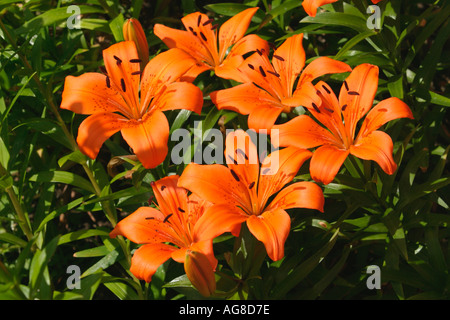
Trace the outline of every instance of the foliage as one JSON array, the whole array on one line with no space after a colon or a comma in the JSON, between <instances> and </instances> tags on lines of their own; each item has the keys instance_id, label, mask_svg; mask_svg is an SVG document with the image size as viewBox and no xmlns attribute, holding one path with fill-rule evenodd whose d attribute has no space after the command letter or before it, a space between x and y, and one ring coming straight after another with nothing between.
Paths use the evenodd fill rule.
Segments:
<instances>
[{"instance_id":1,"label":"foliage","mask_svg":"<svg viewBox=\"0 0 450 320\"><path fill-rule=\"evenodd\" d=\"M298 0L248 0L231 2L171 0L121 2L115 0L55 1L24 1L8 0L0 2L0 190L0 299L202 299L185 275L182 264L169 260L159 268L149 284L139 280L129 271L130 259L137 245L124 238L110 239L109 234L116 223L141 206L148 206L152 195L151 182L171 173L181 173L185 165L166 162L154 169L146 169L135 159L119 132L106 142L95 161L79 152L75 139L78 127L85 117L59 108L65 76L99 71L102 61L102 50L122 39L122 25L127 18L136 17L143 25L150 46L150 57L168 48L151 32L155 22L181 29L180 18L195 11L207 13L221 23L247 7L259 6L248 32L255 33L277 46L292 34L305 33L303 43L308 61L317 56L333 57L354 67L362 63L376 64L380 69L380 84L376 99L398 97L412 109L415 120L403 119L390 122L384 129L394 140L394 157L399 166L394 175L386 175L375 163L354 158L348 159L334 181L322 187L325 197L324 214L306 208L289 210L292 221L291 231L285 245L285 257L276 263L267 258L259 263L254 258L261 244L245 231L238 241L227 233L214 240L214 251L220 267L216 273L218 299L450 299L450 248L448 244L450 228L450 179L448 161L450 134L449 54L450 4L444 0L427 1L415 0L383 1L378 4L381 9L381 30L367 29L366 0L341 1L324 6L315 18L307 16ZM194 83L203 91L205 99L201 115L177 110L165 112L172 130L185 127L197 141L210 128L246 128L246 117L230 111L216 110L207 94L225 85L205 72ZM381 289L369 290L366 285L370 264L381 267ZM77 4L81 11L81 29L67 27L71 14L66 7ZM68 288L69 265L79 266L82 271L79 288ZM342 83L344 76L338 74L324 77L331 86ZM294 180L311 180L307 170L303 169ZM194 126L202 123L200 137ZM176 144L170 139L169 149Z\"/></svg>"}]
</instances>

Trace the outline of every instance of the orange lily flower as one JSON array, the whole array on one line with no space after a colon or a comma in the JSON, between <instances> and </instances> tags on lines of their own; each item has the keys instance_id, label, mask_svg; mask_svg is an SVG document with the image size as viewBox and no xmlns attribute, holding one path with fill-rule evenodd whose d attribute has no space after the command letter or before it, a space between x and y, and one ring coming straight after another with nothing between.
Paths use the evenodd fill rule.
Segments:
<instances>
[{"instance_id":1,"label":"orange lily flower","mask_svg":"<svg viewBox=\"0 0 450 320\"><path fill-rule=\"evenodd\" d=\"M169 124L163 111L175 109L188 109L200 114L203 102L203 96L201 90L191 83L177 81L192 65L193 58L180 49L172 49L158 55L149 62L141 74L140 62L134 41L124 41L113 45L103 52L107 76L100 73L86 73L78 77L70 76L66 77L62 99L61 108L70 110L76 113L91 115L81 123L78 132L77 142L82 152L91 158L95 159L103 143L116 132L121 131L123 137L132 149L145 168L153 168L160 164L165 158L168 152L167 144L169 133Z\"/></svg>"},{"instance_id":2,"label":"orange lily flower","mask_svg":"<svg viewBox=\"0 0 450 320\"><path fill-rule=\"evenodd\" d=\"M203 239L197 232L199 221L205 211L211 204L193 195L188 196L188 191L177 186L179 176L173 175L161 179L152 183L152 187L159 209L148 207L141 207L118 223L110 234L113 239L120 234L135 243L142 244L133 254L130 271L139 279L149 282L159 266L170 258L180 263L184 263L188 254L192 251L204 254L209 262L211 268L215 269L217 261L213 254L212 239Z\"/></svg>"},{"instance_id":3,"label":"orange lily flower","mask_svg":"<svg viewBox=\"0 0 450 320\"><path fill-rule=\"evenodd\" d=\"M302 45L303 33L288 38L274 53L270 63L267 52L258 51L246 59L238 68L242 75L244 83L231 88L215 91L210 94L211 99L218 109L229 109L248 116L248 127L257 131L261 129L270 129L282 112L288 113L294 108L301 105L308 107L313 103L320 104L320 99L311 81L325 74L347 72L351 71L350 67L345 63L326 57L320 57L314 60L305 69L305 53ZM294 86L298 77L298 81L294 91Z\"/></svg>"},{"instance_id":4,"label":"orange lily flower","mask_svg":"<svg viewBox=\"0 0 450 320\"><path fill-rule=\"evenodd\" d=\"M190 71L189 75L195 78L199 74L207 70L214 70L217 76L228 79L240 78L236 68L243 60L242 55L257 50L269 50L268 42L253 34L244 36L250 24L252 18L258 9L258 7L246 9L223 23L218 32L216 34L217 25L213 24L213 20L205 14L198 12L189 14L181 19L187 31L170 28L160 24L155 24L154 29L154 34L160 38L169 48L180 48L186 51L196 59L197 63Z\"/></svg>"},{"instance_id":5,"label":"orange lily flower","mask_svg":"<svg viewBox=\"0 0 450 320\"><path fill-rule=\"evenodd\" d=\"M361 159L376 161L386 174L391 174L398 168L392 156L393 150L393 142L389 135L377 129L389 121L400 118L413 118L412 112L407 105L398 98L392 97L382 101L372 108L378 85L378 67L370 64L363 64L356 67L345 81L340 91L339 100L324 81L317 83L316 89L321 97L322 105L314 105L311 113L325 128L306 115L298 116L284 124L274 126L272 134L274 144L281 146L294 146L300 148L309 148L320 147L315 150L310 163L310 170L311 176L315 181L327 184L333 180L349 153ZM357 123L366 115L357 135L356 136Z\"/></svg>"},{"instance_id":6,"label":"orange lily flower","mask_svg":"<svg viewBox=\"0 0 450 320\"><path fill-rule=\"evenodd\" d=\"M322 191L314 182L296 182L282 189L287 183L291 182L304 162L311 157L311 152L307 150L294 148L285 148L272 153L259 165L256 147L252 142L249 135L241 130L227 134L225 156L227 160L227 166L216 164L209 165L189 164L185 169L179 180L179 185L191 191L200 197L214 203L203 215L202 219L208 220L208 224L204 223L197 231L205 238L213 238L225 232L231 232L235 237L239 234L241 223L246 222L249 230L256 238L264 244L268 255L274 261L281 259L284 255L284 245L290 230L291 221L286 209L293 208L308 208L323 211L324 199ZM268 199L276 194L272 201ZM273 166L278 161L279 166Z\"/></svg>"},{"instance_id":7,"label":"orange lily flower","mask_svg":"<svg viewBox=\"0 0 450 320\"><path fill-rule=\"evenodd\" d=\"M339 1L337 0L304 0L302 4L303 7L306 12L309 16L315 17L317 12L317 8L323 5L333 3ZM370 0L373 2L372 3L376 4L383 0Z\"/></svg>"}]
</instances>

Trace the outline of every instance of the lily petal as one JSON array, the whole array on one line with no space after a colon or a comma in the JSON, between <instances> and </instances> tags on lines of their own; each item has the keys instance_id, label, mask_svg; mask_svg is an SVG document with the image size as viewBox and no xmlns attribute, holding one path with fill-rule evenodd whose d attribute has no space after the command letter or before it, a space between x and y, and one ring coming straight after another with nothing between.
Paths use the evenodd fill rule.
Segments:
<instances>
[{"instance_id":1,"label":"lily petal","mask_svg":"<svg viewBox=\"0 0 450 320\"><path fill-rule=\"evenodd\" d=\"M135 251L131 260L131 266L130 271L139 279L147 281L145 282L150 282L158 267L170 258L172 254L177 248L169 245L163 244L157 243L159 244L150 244L144 245Z\"/></svg>"},{"instance_id":2,"label":"lily petal","mask_svg":"<svg viewBox=\"0 0 450 320\"><path fill-rule=\"evenodd\" d=\"M410 109L404 102L399 99L395 97L391 97L380 102L372 109L369 112L364 120L361 128L359 132L358 136L365 136L371 132L376 130L386 123L392 120L402 118L408 118L413 119L413 115Z\"/></svg>"},{"instance_id":3,"label":"lily petal","mask_svg":"<svg viewBox=\"0 0 450 320\"><path fill-rule=\"evenodd\" d=\"M268 255L274 262L284 257L284 245L290 230L291 222L289 215L282 209L279 208L273 211L267 211L258 216L253 215L248 218L247 223L250 232L260 241L264 244Z\"/></svg>"},{"instance_id":4,"label":"lily petal","mask_svg":"<svg viewBox=\"0 0 450 320\"><path fill-rule=\"evenodd\" d=\"M178 187L179 176L175 175L171 175L158 180L151 183L152 189L160 210L163 214L163 217L166 217L171 214L175 214L179 212L179 209L186 210L187 208L188 199L187 190L182 188Z\"/></svg>"},{"instance_id":5,"label":"lily petal","mask_svg":"<svg viewBox=\"0 0 450 320\"><path fill-rule=\"evenodd\" d=\"M309 16L315 17L317 13L317 8L323 5L336 2L338 0L304 0L302 4L303 7L306 12Z\"/></svg>"},{"instance_id":6,"label":"lily petal","mask_svg":"<svg viewBox=\"0 0 450 320\"><path fill-rule=\"evenodd\" d=\"M374 131L362 138L356 143L350 147L350 153L354 155L359 158L366 160L372 160L378 163L385 173L389 174L393 174L397 168L397 164L395 162L393 158L393 144L392 140L389 135L384 132L380 131Z\"/></svg>"},{"instance_id":7,"label":"lily petal","mask_svg":"<svg viewBox=\"0 0 450 320\"><path fill-rule=\"evenodd\" d=\"M61 108L73 111L73 112L81 114L92 114L98 112L123 112L128 113L129 111L127 106L120 94L116 89L112 88L110 83L108 83L110 87L107 86L107 77L99 73L86 73L77 77L71 76L66 76L62 97Z\"/></svg>"},{"instance_id":8,"label":"lily petal","mask_svg":"<svg viewBox=\"0 0 450 320\"><path fill-rule=\"evenodd\" d=\"M159 110L163 111L179 109L183 109L190 110L200 115L202 109L203 101L203 93L198 87L191 83L183 82L175 82L171 83L164 89L156 100L152 101L152 105L155 105Z\"/></svg>"},{"instance_id":9,"label":"lily petal","mask_svg":"<svg viewBox=\"0 0 450 320\"><path fill-rule=\"evenodd\" d=\"M328 145L324 145L315 150L311 159L310 166L310 171L312 179L316 181L316 182L320 182L326 185L330 183L335 177L348 155L350 151L336 148L336 147Z\"/></svg>"},{"instance_id":10,"label":"lily petal","mask_svg":"<svg viewBox=\"0 0 450 320\"><path fill-rule=\"evenodd\" d=\"M291 146L308 149L324 144L334 144L339 143L333 135L326 129L322 127L307 115L301 115L283 124L273 126L271 132L271 136L275 147L284 146Z\"/></svg>"},{"instance_id":11,"label":"lily petal","mask_svg":"<svg viewBox=\"0 0 450 320\"><path fill-rule=\"evenodd\" d=\"M324 202L325 202L322 190L317 184L310 182L303 181L292 184L282 189L272 201L270 205L267 209L268 211L272 210L276 208L286 209L295 208L305 208L318 210L323 212Z\"/></svg>"},{"instance_id":12,"label":"lily petal","mask_svg":"<svg viewBox=\"0 0 450 320\"><path fill-rule=\"evenodd\" d=\"M272 107L263 107L255 108L250 114L248 118L248 127L258 132L261 130L270 130L273 126L281 113L283 109L279 107L275 107L271 106Z\"/></svg>"},{"instance_id":13,"label":"lily petal","mask_svg":"<svg viewBox=\"0 0 450 320\"><path fill-rule=\"evenodd\" d=\"M114 113L94 113L85 119L80 125L78 130L77 143L81 151L92 159L96 158L100 149L105 141L117 132L124 128L128 125L128 120L122 116Z\"/></svg>"},{"instance_id":14,"label":"lily petal","mask_svg":"<svg viewBox=\"0 0 450 320\"><path fill-rule=\"evenodd\" d=\"M121 130L123 137L134 152L145 168L154 168L163 162L168 152L168 148L167 143L169 135L169 124L164 114L160 111L157 110L150 113L145 114L142 120L130 120L127 126Z\"/></svg>"},{"instance_id":15,"label":"lily petal","mask_svg":"<svg viewBox=\"0 0 450 320\"><path fill-rule=\"evenodd\" d=\"M348 72L352 71L351 67L347 64L343 62L327 57L323 56L315 59L306 66L302 72L300 77L298 86L301 86L305 82L309 82L317 78L326 74L331 74Z\"/></svg>"}]
</instances>

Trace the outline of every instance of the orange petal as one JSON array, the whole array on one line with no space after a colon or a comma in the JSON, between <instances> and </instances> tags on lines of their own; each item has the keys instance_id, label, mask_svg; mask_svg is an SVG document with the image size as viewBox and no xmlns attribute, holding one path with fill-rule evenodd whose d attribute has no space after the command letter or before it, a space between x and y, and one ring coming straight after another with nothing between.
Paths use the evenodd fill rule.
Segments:
<instances>
[{"instance_id":1,"label":"orange petal","mask_svg":"<svg viewBox=\"0 0 450 320\"><path fill-rule=\"evenodd\" d=\"M341 89L339 96L339 101L341 106L348 105L343 112L345 124L349 131L348 134L352 137L354 137L356 126L358 121L372 108L374 99L378 86L378 78L379 70L377 66L369 64L361 64L354 68L350 75L346 79Z\"/></svg>"},{"instance_id":2,"label":"orange petal","mask_svg":"<svg viewBox=\"0 0 450 320\"><path fill-rule=\"evenodd\" d=\"M308 109L313 109L312 105L314 104L320 107L321 100L317 93L317 90L311 82L304 82L301 86L297 86L297 87L293 94L289 97L282 100L282 103L291 107L303 106Z\"/></svg>"},{"instance_id":3,"label":"orange petal","mask_svg":"<svg viewBox=\"0 0 450 320\"><path fill-rule=\"evenodd\" d=\"M264 160L261 166L261 170L260 181L258 187L258 198L261 208L263 208L270 197L281 189L288 183L291 182L298 172L303 163L311 157L312 153L308 150L291 147L288 147L283 149L275 151L268 155Z\"/></svg>"},{"instance_id":4,"label":"orange petal","mask_svg":"<svg viewBox=\"0 0 450 320\"><path fill-rule=\"evenodd\" d=\"M243 56L238 55L230 56L230 55L226 57L226 59L220 65L215 67L214 71L216 76L217 76L224 79L230 79L239 82L245 82L245 80L242 76L241 72L237 69L242 63L244 60Z\"/></svg>"},{"instance_id":5,"label":"orange petal","mask_svg":"<svg viewBox=\"0 0 450 320\"><path fill-rule=\"evenodd\" d=\"M70 76L66 76L62 97L61 108L73 111L73 112L81 114L92 114L98 112L119 112L123 111L128 112L128 108L126 104L118 91L113 88L107 86L107 77L99 73L86 73L78 77Z\"/></svg>"},{"instance_id":6,"label":"orange petal","mask_svg":"<svg viewBox=\"0 0 450 320\"><path fill-rule=\"evenodd\" d=\"M135 251L131 260L131 266L130 271L139 279L147 281L145 282L150 282L158 267L170 258L173 251L178 249L174 247L166 244L148 244L140 247L139 249Z\"/></svg>"},{"instance_id":7,"label":"orange petal","mask_svg":"<svg viewBox=\"0 0 450 320\"><path fill-rule=\"evenodd\" d=\"M113 113L94 113L84 120L79 127L78 131L77 142L81 151L86 155L93 159L95 159L102 145L107 139L120 130L128 125L128 120L120 115Z\"/></svg>"},{"instance_id":8,"label":"orange petal","mask_svg":"<svg viewBox=\"0 0 450 320\"><path fill-rule=\"evenodd\" d=\"M323 212L324 198L322 190L317 184L310 182L297 182L286 187L282 189L272 201L270 205L266 210L272 210L276 208L288 209L293 208L305 208L318 210Z\"/></svg>"},{"instance_id":9,"label":"orange petal","mask_svg":"<svg viewBox=\"0 0 450 320\"><path fill-rule=\"evenodd\" d=\"M201 40L190 31L179 30L167 27L163 25L159 24L155 24L153 31L155 35L161 39L169 48L178 48L183 50L193 56L198 62L204 61L208 61L212 67L214 60L214 58L209 51L204 45Z\"/></svg>"},{"instance_id":10,"label":"orange petal","mask_svg":"<svg viewBox=\"0 0 450 320\"><path fill-rule=\"evenodd\" d=\"M158 205L162 213L166 216L170 214L178 214L180 208L186 211L187 207L188 198L187 191L183 188L177 186L179 178L177 175L171 175L158 180L151 183L152 189Z\"/></svg>"},{"instance_id":11,"label":"orange petal","mask_svg":"<svg viewBox=\"0 0 450 320\"><path fill-rule=\"evenodd\" d=\"M306 12L309 16L315 17L317 12L317 8L323 5L336 2L338 0L304 0L302 4L303 7Z\"/></svg>"},{"instance_id":12,"label":"orange petal","mask_svg":"<svg viewBox=\"0 0 450 320\"><path fill-rule=\"evenodd\" d=\"M249 34L244 37L238 41L234 44L229 53L227 57L232 56L239 55L241 56L251 52L257 51L257 48L261 52L269 52L270 47L267 41L263 39L259 36L255 34Z\"/></svg>"},{"instance_id":13,"label":"orange petal","mask_svg":"<svg viewBox=\"0 0 450 320\"><path fill-rule=\"evenodd\" d=\"M249 134L241 129L237 129L239 130L233 131L226 136L225 152L224 153L227 166L236 173L242 183L248 186L253 183L257 186L259 173L259 162L258 151ZM256 138L256 133L253 137Z\"/></svg>"},{"instance_id":14,"label":"orange petal","mask_svg":"<svg viewBox=\"0 0 450 320\"><path fill-rule=\"evenodd\" d=\"M272 211L267 211L260 215L259 216L251 215L247 221L247 225L251 233L260 241L264 244L268 255L272 260L277 261L284 257L284 245L290 231L291 221L289 215L282 209L279 208Z\"/></svg>"},{"instance_id":15,"label":"orange petal","mask_svg":"<svg viewBox=\"0 0 450 320\"><path fill-rule=\"evenodd\" d=\"M112 45L103 51L103 56L105 67L111 83L112 88L119 92L129 107L131 113L135 114L139 107L139 91L140 77L139 73L140 69L139 56L134 41L123 41Z\"/></svg>"},{"instance_id":16,"label":"orange petal","mask_svg":"<svg viewBox=\"0 0 450 320\"><path fill-rule=\"evenodd\" d=\"M148 62L149 60L149 48L147 39L144 31L141 24L138 20L134 18L130 18L125 21L122 28L124 39L128 41L134 41L136 45L137 50L139 57L142 60L141 65L141 71Z\"/></svg>"},{"instance_id":17,"label":"orange petal","mask_svg":"<svg viewBox=\"0 0 450 320\"><path fill-rule=\"evenodd\" d=\"M223 109L232 110L244 115L248 114L252 111L257 108L271 106L277 106L282 107L279 101L265 91L250 83L246 83L227 89L215 91L210 94L211 99L218 109Z\"/></svg>"},{"instance_id":18,"label":"orange petal","mask_svg":"<svg viewBox=\"0 0 450 320\"><path fill-rule=\"evenodd\" d=\"M217 164L209 165L201 165L194 163L190 163L184 170L179 179L178 185L189 190L204 199L216 204L219 203L234 206L249 207L249 198L247 185L240 181L232 174L230 169L222 165Z\"/></svg>"},{"instance_id":19,"label":"orange petal","mask_svg":"<svg viewBox=\"0 0 450 320\"><path fill-rule=\"evenodd\" d=\"M381 168L388 174L393 174L397 167L392 155L393 151L393 144L392 140L389 135L381 131L374 131L366 136L359 139L355 144L350 147L350 153L354 155L359 158L366 160L372 160L378 163Z\"/></svg>"},{"instance_id":20,"label":"orange petal","mask_svg":"<svg viewBox=\"0 0 450 320\"><path fill-rule=\"evenodd\" d=\"M158 109L162 111L178 109L183 109L190 110L200 115L203 103L203 93L198 87L191 83L183 82L174 82L176 83L171 83L152 101L152 105L155 105Z\"/></svg>"},{"instance_id":21,"label":"orange petal","mask_svg":"<svg viewBox=\"0 0 450 320\"><path fill-rule=\"evenodd\" d=\"M285 40L283 44L274 51L272 62L275 70L280 76L280 80L286 91L290 95L293 91L295 80L300 74L305 64L305 54L302 43L303 38L303 34L297 34L299 35L294 35Z\"/></svg>"},{"instance_id":22,"label":"orange petal","mask_svg":"<svg viewBox=\"0 0 450 320\"><path fill-rule=\"evenodd\" d=\"M137 210L120 221L110 233L110 237L114 238L120 234L135 243L142 244L170 242L173 240L173 232L167 225L162 223L164 216L160 211L150 207L139 207Z\"/></svg>"},{"instance_id":23,"label":"orange petal","mask_svg":"<svg viewBox=\"0 0 450 320\"><path fill-rule=\"evenodd\" d=\"M151 113L145 114L142 120L130 120L126 128L123 128L121 131L124 138L132 149L145 168L154 168L163 162L168 152L168 147L167 145L169 133L169 124L164 114L160 111L157 110Z\"/></svg>"},{"instance_id":24,"label":"orange petal","mask_svg":"<svg viewBox=\"0 0 450 320\"><path fill-rule=\"evenodd\" d=\"M250 24L252 18L258 9L257 7L244 10L231 18L221 25L219 32L219 60L221 61L224 59L227 49L241 39L245 34Z\"/></svg>"},{"instance_id":25,"label":"orange petal","mask_svg":"<svg viewBox=\"0 0 450 320\"><path fill-rule=\"evenodd\" d=\"M372 3L376 4L380 2L381 1L383 0L371 0L372 2Z\"/></svg>"},{"instance_id":26,"label":"orange petal","mask_svg":"<svg viewBox=\"0 0 450 320\"><path fill-rule=\"evenodd\" d=\"M391 97L380 102L372 109L370 110L365 119L359 132L358 136L364 136L373 131L379 128L386 123L392 120L402 118L408 118L413 119L412 113L410 109L404 102L399 99L395 97Z\"/></svg>"},{"instance_id":27,"label":"orange petal","mask_svg":"<svg viewBox=\"0 0 450 320\"><path fill-rule=\"evenodd\" d=\"M326 74L331 74L348 72L352 71L351 67L347 64L343 62L326 57L319 57L307 65L301 74L298 86L305 82L309 82L317 78Z\"/></svg>"},{"instance_id":28,"label":"orange petal","mask_svg":"<svg viewBox=\"0 0 450 320\"><path fill-rule=\"evenodd\" d=\"M197 222L194 228L195 241L212 239L226 232L235 232L237 226L247 220L248 216L235 206L224 203L216 204L208 208L202 216Z\"/></svg>"},{"instance_id":29,"label":"orange petal","mask_svg":"<svg viewBox=\"0 0 450 320\"><path fill-rule=\"evenodd\" d=\"M306 149L315 147L324 144L333 144L338 143L335 137L326 129L321 126L307 115L301 115L283 124L273 126L271 133L273 143L275 147L282 146L293 146L299 148L304 148Z\"/></svg>"},{"instance_id":30,"label":"orange petal","mask_svg":"<svg viewBox=\"0 0 450 320\"><path fill-rule=\"evenodd\" d=\"M142 76L141 89L141 98L142 102L141 104L143 109L147 108L150 104L151 99L157 95L169 84L177 81L189 71L196 63L195 59L185 52L183 50L175 48L159 54L157 56L150 60L145 69Z\"/></svg>"},{"instance_id":31,"label":"orange petal","mask_svg":"<svg viewBox=\"0 0 450 320\"><path fill-rule=\"evenodd\" d=\"M339 149L333 146L326 145L320 147L314 151L310 164L310 171L312 179L316 181L325 184L329 184L335 177L349 153L349 151L345 150Z\"/></svg>"},{"instance_id":32,"label":"orange petal","mask_svg":"<svg viewBox=\"0 0 450 320\"><path fill-rule=\"evenodd\" d=\"M255 108L250 114L248 118L248 125L250 129L253 129L258 132L261 130L270 130L283 110L283 109L279 107L270 106L268 107L263 107Z\"/></svg>"},{"instance_id":33,"label":"orange petal","mask_svg":"<svg viewBox=\"0 0 450 320\"><path fill-rule=\"evenodd\" d=\"M180 248L179 250L173 252L171 258L180 263L184 263L186 254L187 251L190 250L194 251L201 252L206 255L213 269L216 267L218 262L214 255L213 250L212 240L211 239L204 241L200 241L194 242L191 246L187 247Z\"/></svg>"}]
</instances>

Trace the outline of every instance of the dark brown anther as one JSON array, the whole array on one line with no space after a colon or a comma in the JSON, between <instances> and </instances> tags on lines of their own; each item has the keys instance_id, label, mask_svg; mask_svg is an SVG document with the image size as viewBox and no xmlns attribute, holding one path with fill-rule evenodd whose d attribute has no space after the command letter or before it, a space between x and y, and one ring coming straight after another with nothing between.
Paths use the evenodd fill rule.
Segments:
<instances>
[{"instance_id":1,"label":"dark brown anther","mask_svg":"<svg viewBox=\"0 0 450 320\"><path fill-rule=\"evenodd\" d=\"M143 61L140 59L130 59L129 62L132 63L140 63Z\"/></svg>"},{"instance_id":2,"label":"dark brown anther","mask_svg":"<svg viewBox=\"0 0 450 320\"><path fill-rule=\"evenodd\" d=\"M167 187L164 185L161 186L161 191L165 191L163 190Z\"/></svg>"},{"instance_id":3,"label":"dark brown anther","mask_svg":"<svg viewBox=\"0 0 450 320\"><path fill-rule=\"evenodd\" d=\"M277 77L281 77L279 76L281 75L276 72L270 70L266 70L266 72L271 74Z\"/></svg>"},{"instance_id":4,"label":"dark brown anther","mask_svg":"<svg viewBox=\"0 0 450 320\"><path fill-rule=\"evenodd\" d=\"M331 93L329 89L324 85L322 85L322 87L329 95Z\"/></svg>"},{"instance_id":5,"label":"dark brown anther","mask_svg":"<svg viewBox=\"0 0 450 320\"><path fill-rule=\"evenodd\" d=\"M110 79L107 75L106 78L106 84L107 88L111 88L111 84Z\"/></svg>"},{"instance_id":6,"label":"dark brown anther","mask_svg":"<svg viewBox=\"0 0 450 320\"><path fill-rule=\"evenodd\" d=\"M192 32L194 32L194 29L190 26L187 28Z\"/></svg>"},{"instance_id":7,"label":"dark brown anther","mask_svg":"<svg viewBox=\"0 0 450 320\"><path fill-rule=\"evenodd\" d=\"M248 64L248 67L253 70L254 70L254 66L252 64Z\"/></svg>"},{"instance_id":8,"label":"dark brown anther","mask_svg":"<svg viewBox=\"0 0 450 320\"><path fill-rule=\"evenodd\" d=\"M153 217L146 217L145 220L152 220L156 218Z\"/></svg>"},{"instance_id":9,"label":"dark brown anther","mask_svg":"<svg viewBox=\"0 0 450 320\"><path fill-rule=\"evenodd\" d=\"M122 91L125 92L126 92L126 88L124 79L122 77L120 82L121 82Z\"/></svg>"},{"instance_id":10,"label":"dark brown anther","mask_svg":"<svg viewBox=\"0 0 450 320\"><path fill-rule=\"evenodd\" d=\"M122 60L118 57L114 55L113 58L115 59L118 66L122 63Z\"/></svg>"},{"instance_id":11,"label":"dark brown anther","mask_svg":"<svg viewBox=\"0 0 450 320\"><path fill-rule=\"evenodd\" d=\"M256 49L256 51L261 57L262 55L262 51L258 49Z\"/></svg>"},{"instance_id":12,"label":"dark brown anther","mask_svg":"<svg viewBox=\"0 0 450 320\"><path fill-rule=\"evenodd\" d=\"M230 170L230 171L234 179L239 182L240 180L237 174L231 169Z\"/></svg>"},{"instance_id":13,"label":"dark brown anther","mask_svg":"<svg viewBox=\"0 0 450 320\"><path fill-rule=\"evenodd\" d=\"M251 182L248 186L248 188L249 190L253 188L255 184L255 182Z\"/></svg>"},{"instance_id":14,"label":"dark brown anther","mask_svg":"<svg viewBox=\"0 0 450 320\"><path fill-rule=\"evenodd\" d=\"M236 165L239 163L233 158L229 155L228 154L228 158Z\"/></svg>"},{"instance_id":15,"label":"dark brown anther","mask_svg":"<svg viewBox=\"0 0 450 320\"><path fill-rule=\"evenodd\" d=\"M164 218L163 223L167 222L169 219L173 214L172 213L168 215Z\"/></svg>"},{"instance_id":16,"label":"dark brown anther","mask_svg":"<svg viewBox=\"0 0 450 320\"><path fill-rule=\"evenodd\" d=\"M348 94L351 95L359 95L359 93L355 91L348 91Z\"/></svg>"},{"instance_id":17,"label":"dark brown anther","mask_svg":"<svg viewBox=\"0 0 450 320\"><path fill-rule=\"evenodd\" d=\"M349 89L348 85L346 81L344 81L344 85L346 90L349 91Z\"/></svg>"},{"instance_id":18,"label":"dark brown anther","mask_svg":"<svg viewBox=\"0 0 450 320\"><path fill-rule=\"evenodd\" d=\"M139 71L134 71L136 72L132 72L131 75L139 75L143 72Z\"/></svg>"},{"instance_id":19,"label":"dark brown anther","mask_svg":"<svg viewBox=\"0 0 450 320\"><path fill-rule=\"evenodd\" d=\"M201 25L205 26L212 23L214 20L215 19L210 19L206 21Z\"/></svg>"},{"instance_id":20,"label":"dark brown anther","mask_svg":"<svg viewBox=\"0 0 450 320\"><path fill-rule=\"evenodd\" d=\"M321 113L318 107L315 103L312 103L312 106L316 112Z\"/></svg>"},{"instance_id":21,"label":"dark brown anther","mask_svg":"<svg viewBox=\"0 0 450 320\"><path fill-rule=\"evenodd\" d=\"M178 207L178 210L183 213L185 213L185 210L181 209L183 208Z\"/></svg>"},{"instance_id":22,"label":"dark brown anther","mask_svg":"<svg viewBox=\"0 0 450 320\"><path fill-rule=\"evenodd\" d=\"M202 16L200 15L198 17L197 24L198 28L200 25Z\"/></svg>"},{"instance_id":23,"label":"dark brown anther","mask_svg":"<svg viewBox=\"0 0 450 320\"><path fill-rule=\"evenodd\" d=\"M344 104L341 109L343 110L341 111L345 111L346 107L347 109L347 104Z\"/></svg>"},{"instance_id":24,"label":"dark brown anther","mask_svg":"<svg viewBox=\"0 0 450 320\"><path fill-rule=\"evenodd\" d=\"M325 106L323 108L327 111L331 113L335 112L334 111L334 110L329 108Z\"/></svg>"},{"instance_id":25,"label":"dark brown anther","mask_svg":"<svg viewBox=\"0 0 450 320\"><path fill-rule=\"evenodd\" d=\"M99 68L102 73L106 75L107 75L107 71L105 67L104 66L100 66Z\"/></svg>"},{"instance_id":26,"label":"dark brown anther","mask_svg":"<svg viewBox=\"0 0 450 320\"><path fill-rule=\"evenodd\" d=\"M273 58L277 59L281 61L285 61L286 60L282 57L277 55L273 55Z\"/></svg>"},{"instance_id":27,"label":"dark brown anther","mask_svg":"<svg viewBox=\"0 0 450 320\"><path fill-rule=\"evenodd\" d=\"M243 157L247 160L249 159L245 152L243 150L239 149L238 150L237 148L236 153L242 154L240 155L245 156Z\"/></svg>"},{"instance_id":28,"label":"dark brown anther","mask_svg":"<svg viewBox=\"0 0 450 320\"><path fill-rule=\"evenodd\" d=\"M259 70L262 76L265 77L266 77L266 74L263 68L261 67L263 66L259 66Z\"/></svg>"},{"instance_id":29,"label":"dark brown anther","mask_svg":"<svg viewBox=\"0 0 450 320\"><path fill-rule=\"evenodd\" d=\"M214 30L218 28L218 24L214 24L216 25L212 25L211 30Z\"/></svg>"},{"instance_id":30,"label":"dark brown anther","mask_svg":"<svg viewBox=\"0 0 450 320\"><path fill-rule=\"evenodd\" d=\"M200 35L203 40L206 41L207 41L207 39L205 35L200 31Z\"/></svg>"}]
</instances>

